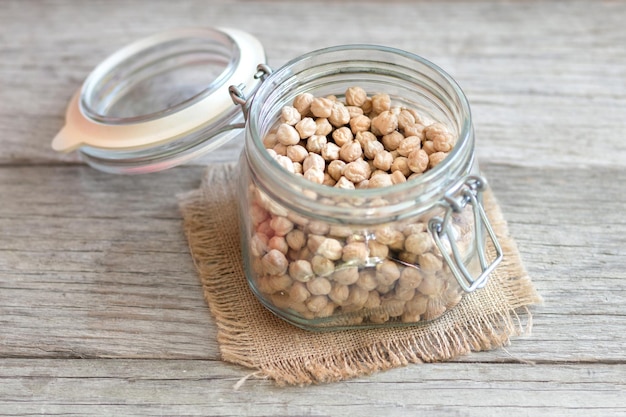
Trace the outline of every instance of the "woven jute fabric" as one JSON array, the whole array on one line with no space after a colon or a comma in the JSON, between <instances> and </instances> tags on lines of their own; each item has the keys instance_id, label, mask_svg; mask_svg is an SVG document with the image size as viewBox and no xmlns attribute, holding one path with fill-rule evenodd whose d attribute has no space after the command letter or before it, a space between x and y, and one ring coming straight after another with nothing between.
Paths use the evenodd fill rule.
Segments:
<instances>
[{"instance_id":1,"label":"woven jute fabric","mask_svg":"<svg viewBox=\"0 0 626 417\"><path fill-rule=\"evenodd\" d=\"M202 284L205 298L218 327L217 337L222 359L251 368L255 375L273 379L280 384L307 384L337 381L414 363L444 361L469 352L492 349L508 344L511 336L530 332L531 315L526 307L541 300L521 263L515 243L510 236L498 205L490 192L485 194L485 208L504 251L504 259L492 275L485 288L466 295L458 305L438 319L423 325L408 327L393 327L323 332L313 332L302 330L278 318L262 306L248 287L241 259L236 177L238 169L232 165L217 165L207 169L201 188L181 197L180 204L190 250Z\"/></svg>"}]
</instances>

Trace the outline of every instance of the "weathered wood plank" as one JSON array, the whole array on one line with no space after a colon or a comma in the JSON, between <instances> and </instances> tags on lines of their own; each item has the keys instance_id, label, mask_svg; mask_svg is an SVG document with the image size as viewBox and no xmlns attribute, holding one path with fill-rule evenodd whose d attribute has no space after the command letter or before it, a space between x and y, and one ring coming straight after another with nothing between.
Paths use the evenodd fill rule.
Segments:
<instances>
[{"instance_id":1,"label":"weathered wood plank","mask_svg":"<svg viewBox=\"0 0 626 417\"><path fill-rule=\"evenodd\" d=\"M264 43L271 64L276 67L303 53L326 46L349 43L373 43L393 46L423 55L449 71L465 90L473 106L476 128L480 140L479 155L494 162L539 166L585 166L602 165L625 166L626 146L619 133L626 129L623 110L626 99L626 51L620 46L626 44L626 28L623 24L626 8L625 2L512 2L498 3L490 1L422 2L330 2L234 1L205 2L188 0L174 2L126 1L59 1L0 1L0 55L4 58L0 70L0 136L3 146L0 163L46 163L75 160L75 155L57 155L50 150L49 142L62 125L66 104L81 82L98 62L118 48L143 36L174 27L189 26L228 26L242 28L256 35ZM205 160L232 158L234 143ZM332 32L319 33L320 26L333 28Z\"/></svg>"},{"instance_id":2,"label":"weathered wood plank","mask_svg":"<svg viewBox=\"0 0 626 417\"><path fill-rule=\"evenodd\" d=\"M0 293L0 415L334 415L535 416L626 415L626 270L625 171L626 91L626 2L560 1L532 2L454 1L300 1L146 1L8 0L0 2ZM77 164L76 155L57 155L48 146L62 124L67 101L95 65L114 50L145 35L180 26L228 26L246 29L263 41L272 67L313 49L343 43L379 43L418 53L442 66L458 80L471 101L478 141L477 153L544 303L534 308L533 336L517 338L505 349L468 355L449 363L411 366L328 386L276 388L270 381L248 380L238 392L231 388L248 370L220 362L215 327L201 293L181 228L175 194L197 188L204 163L235 160L242 142L234 142L187 167L141 177L122 177L102 174Z\"/></svg>"},{"instance_id":3,"label":"weathered wood plank","mask_svg":"<svg viewBox=\"0 0 626 417\"><path fill-rule=\"evenodd\" d=\"M232 389L242 375L238 368L211 361L37 360L5 360L0 367L0 416L57 415L198 416L202 415L239 416L277 415L286 416L347 416L384 414L388 416L427 415L447 417L460 416L523 416L546 414L551 416L586 417L591 415L618 416L626 412L625 365L569 365L556 367L509 364L438 364L416 365L342 383L301 388L295 387L276 387L272 382L249 379L237 390Z\"/></svg>"}]
</instances>

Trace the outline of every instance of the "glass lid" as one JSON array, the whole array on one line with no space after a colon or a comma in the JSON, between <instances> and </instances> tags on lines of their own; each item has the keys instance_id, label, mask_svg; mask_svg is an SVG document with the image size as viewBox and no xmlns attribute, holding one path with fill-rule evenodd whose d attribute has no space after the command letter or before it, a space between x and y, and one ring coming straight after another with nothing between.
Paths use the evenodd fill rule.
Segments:
<instances>
[{"instance_id":1,"label":"glass lid","mask_svg":"<svg viewBox=\"0 0 626 417\"><path fill-rule=\"evenodd\" d=\"M266 63L264 50L259 41L248 33L233 29L180 29L157 34L129 45L116 52L95 68L71 100L66 113L66 124L52 141L52 149L61 152L78 151L86 162L98 169L118 173L138 173L162 170L194 158L219 146L239 133L232 127L244 119L239 105L234 104L228 86L245 86L245 92L254 91L259 83L257 65Z\"/></svg>"}]
</instances>

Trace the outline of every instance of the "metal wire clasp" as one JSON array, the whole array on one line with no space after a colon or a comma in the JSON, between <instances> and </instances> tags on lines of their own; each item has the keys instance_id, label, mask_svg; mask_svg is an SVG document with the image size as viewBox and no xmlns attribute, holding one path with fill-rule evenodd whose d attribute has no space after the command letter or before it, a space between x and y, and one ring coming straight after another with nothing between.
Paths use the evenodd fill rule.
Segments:
<instances>
[{"instance_id":1,"label":"metal wire clasp","mask_svg":"<svg viewBox=\"0 0 626 417\"><path fill-rule=\"evenodd\" d=\"M487 217L480 200L481 194L486 185L486 180L482 176L475 175L467 177L460 188L453 193L447 193L443 199L443 203L447 208L443 217L433 217L429 222L429 228L434 240L444 259L463 290L467 292L471 292L486 285L489 275L501 261L503 257L503 253L494 231ZM474 221L474 246L480 265L481 273L474 278L465 265L465 260L460 252L453 236L455 235L451 225L451 214L460 212L469 204L473 207ZM485 230L493 244L496 254L495 259L489 264L487 259L484 235ZM449 244L448 249L443 243L444 238Z\"/></svg>"},{"instance_id":2,"label":"metal wire clasp","mask_svg":"<svg viewBox=\"0 0 626 417\"><path fill-rule=\"evenodd\" d=\"M247 120L248 114L248 109L252 98L263 81L272 73L272 69L266 64L257 64L257 72L254 76L255 79L260 80L254 87L250 93L246 95L244 92L246 85L242 84L229 86L229 92L233 103L240 105L244 116L244 119Z\"/></svg>"}]
</instances>

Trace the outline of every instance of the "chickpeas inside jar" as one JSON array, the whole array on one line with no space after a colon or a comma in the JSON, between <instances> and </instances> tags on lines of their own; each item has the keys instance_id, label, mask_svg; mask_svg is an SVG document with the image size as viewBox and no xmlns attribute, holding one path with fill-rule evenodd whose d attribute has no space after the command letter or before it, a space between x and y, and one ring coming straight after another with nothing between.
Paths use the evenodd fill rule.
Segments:
<instances>
[{"instance_id":1,"label":"chickpeas inside jar","mask_svg":"<svg viewBox=\"0 0 626 417\"><path fill-rule=\"evenodd\" d=\"M462 192L469 177L477 172L473 149L474 140L468 103L454 82L437 67L413 55L378 47L339 47L313 53L286 65L287 72L262 84L250 108L241 182L245 197L241 205L244 258L249 285L262 303L277 315L301 327L314 330L393 325L412 325L436 319L460 302L467 288L459 283L458 270L480 275L485 260L475 254L482 249L482 224L477 226L474 205L481 203L472 197L469 203ZM461 196L452 211L449 200L460 192Z\"/></svg>"}]
</instances>

